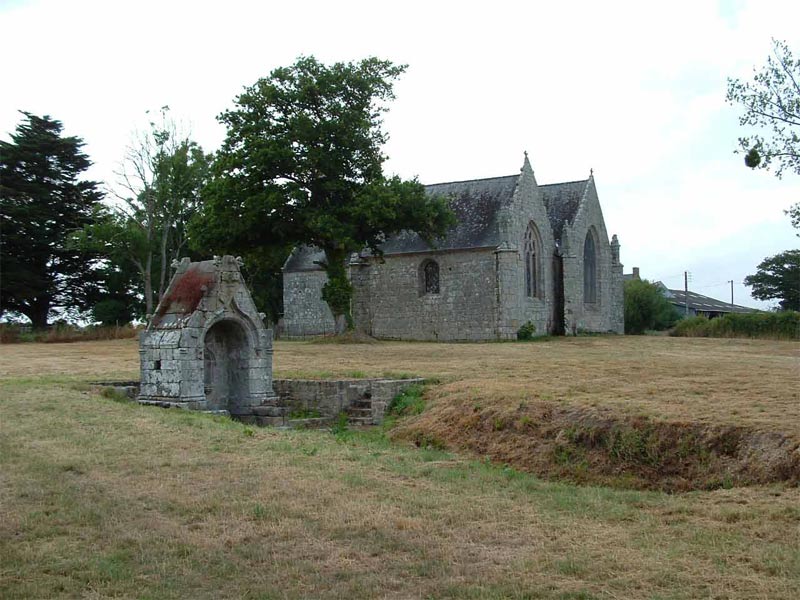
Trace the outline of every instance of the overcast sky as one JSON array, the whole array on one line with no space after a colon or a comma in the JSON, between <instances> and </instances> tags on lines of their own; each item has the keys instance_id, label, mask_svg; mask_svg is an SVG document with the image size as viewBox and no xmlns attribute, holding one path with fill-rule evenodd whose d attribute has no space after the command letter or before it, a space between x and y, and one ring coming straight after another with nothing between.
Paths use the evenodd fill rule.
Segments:
<instances>
[{"instance_id":1,"label":"overcast sky","mask_svg":"<svg viewBox=\"0 0 800 600\"><path fill-rule=\"evenodd\" d=\"M692 273L691 290L725 300L730 298L729 280L735 281L735 303L763 307L769 304L752 300L741 282L764 258L800 244L783 210L800 199L800 178L787 173L781 181L768 172L748 170L733 152L739 135L738 110L725 103L726 77L751 78L754 67L762 67L772 49L771 38L783 39L800 54L800 2L739 1L649 2L364 1L225 2L0 0L0 54L3 58L0 103L0 134L5 140L20 120L19 109L62 120L66 134L82 136L94 165L88 176L110 182L135 129L147 128L147 112L167 104L207 152L218 149L226 131L215 119L247 85L306 54L328 62L375 56L408 65L385 123L389 134L387 171L429 183L513 174L519 171L527 149L539 184L585 179L593 168L609 234L618 233L626 272L639 265L643 277L681 288L685 269Z\"/></svg>"}]
</instances>

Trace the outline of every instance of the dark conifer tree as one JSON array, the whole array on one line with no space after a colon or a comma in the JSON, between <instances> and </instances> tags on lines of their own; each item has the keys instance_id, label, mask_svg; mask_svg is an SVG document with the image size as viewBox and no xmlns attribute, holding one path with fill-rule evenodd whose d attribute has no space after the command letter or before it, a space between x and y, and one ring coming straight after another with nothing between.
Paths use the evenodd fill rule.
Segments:
<instances>
[{"instance_id":1,"label":"dark conifer tree","mask_svg":"<svg viewBox=\"0 0 800 600\"><path fill-rule=\"evenodd\" d=\"M82 150L84 143L79 137L62 137L62 123L46 115L41 117L23 111L24 119L17 127L9 142L0 141L0 312L16 312L27 316L35 328L46 327L51 310L55 308L70 308L87 309L98 293L97 274L90 266L92 257L70 245L69 236L91 221L93 209L102 197L96 182L78 179L91 163Z\"/></svg>"}]
</instances>

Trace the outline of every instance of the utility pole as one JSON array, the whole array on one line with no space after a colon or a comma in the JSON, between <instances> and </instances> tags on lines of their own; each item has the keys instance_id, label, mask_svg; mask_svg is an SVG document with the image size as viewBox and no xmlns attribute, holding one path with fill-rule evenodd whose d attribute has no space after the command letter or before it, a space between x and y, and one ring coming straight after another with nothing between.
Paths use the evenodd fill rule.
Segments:
<instances>
[{"instance_id":1,"label":"utility pole","mask_svg":"<svg viewBox=\"0 0 800 600\"><path fill-rule=\"evenodd\" d=\"M731 280L727 283L730 283L731 287L731 304L733 307L734 303L734 286L733 288L734 282L735 281Z\"/></svg>"},{"instance_id":2,"label":"utility pole","mask_svg":"<svg viewBox=\"0 0 800 600\"><path fill-rule=\"evenodd\" d=\"M685 289L685 315L687 318L689 314L688 299L688 271L684 271Z\"/></svg>"}]
</instances>

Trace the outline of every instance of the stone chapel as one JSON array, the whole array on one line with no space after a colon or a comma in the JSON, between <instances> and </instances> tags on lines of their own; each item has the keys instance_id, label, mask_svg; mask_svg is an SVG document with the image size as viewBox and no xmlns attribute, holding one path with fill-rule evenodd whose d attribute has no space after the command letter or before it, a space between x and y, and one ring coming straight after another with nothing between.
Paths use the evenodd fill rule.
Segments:
<instances>
[{"instance_id":1,"label":"stone chapel","mask_svg":"<svg viewBox=\"0 0 800 600\"><path fill-rule=\"evenodd\" d=\"M587 332L623 332L623 280L617 235L609 239L593 177L583 180L539 186L526 153L519 175L428 185L426 193L447 196L458 223L431 246L413 232L404 231L385 240L382 259L366 251L352 256L348 267L354 291L352 312L357 330L380 339L471 341L514 339L520 327L529 321L535 325L536 335ZM325 255L314 247L297 247L284 265L284 334L289 337L329 334L335 330L333 317L320 292L327 278L320 264Z\"/></svg>"}]
</instances>

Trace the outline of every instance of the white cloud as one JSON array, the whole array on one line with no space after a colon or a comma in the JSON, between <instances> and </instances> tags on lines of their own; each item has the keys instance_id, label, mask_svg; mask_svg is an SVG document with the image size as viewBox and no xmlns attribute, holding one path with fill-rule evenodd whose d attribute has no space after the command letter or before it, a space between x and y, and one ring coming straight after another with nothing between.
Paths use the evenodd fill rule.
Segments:
<instances>
[{"instance_id":1,"label":"white cloud","mask_svg":"<svg viewBox=\"0 0 800 600\"><path fill-rule=\"evenodd\" d=\"M397 87L397 99L387 117L389 171L431 182L514 173L521 166L523 149L529 152L540 183L583 178L594 168L610 231L621 234L625 262L655 271L683 271L688 263L695 264L697 286L704 257L714 257L715 271L751 269L767 254L797 243L781 210L799 198L797 178L779 181L764 173L751 173L732 152L739 134L735 110L724 103L727 76L748 77L770 52L770 38L786 39L800 54L800 2L675 2L659 5L641 2L393 2L175 2L148 0L129 2L43 0L0 7L4 92L0 97L0 133L11 132L18 121L17 108L61 118L68 133L83 137L95 166L92 177L110 180L133 129L146 125L145 111L167 104L190 125L195 137L208 151L217 148L225 133L215 118L247 84L306 53L330 62L374 55L410 65Z\"/></svg>"}]
</instances>

